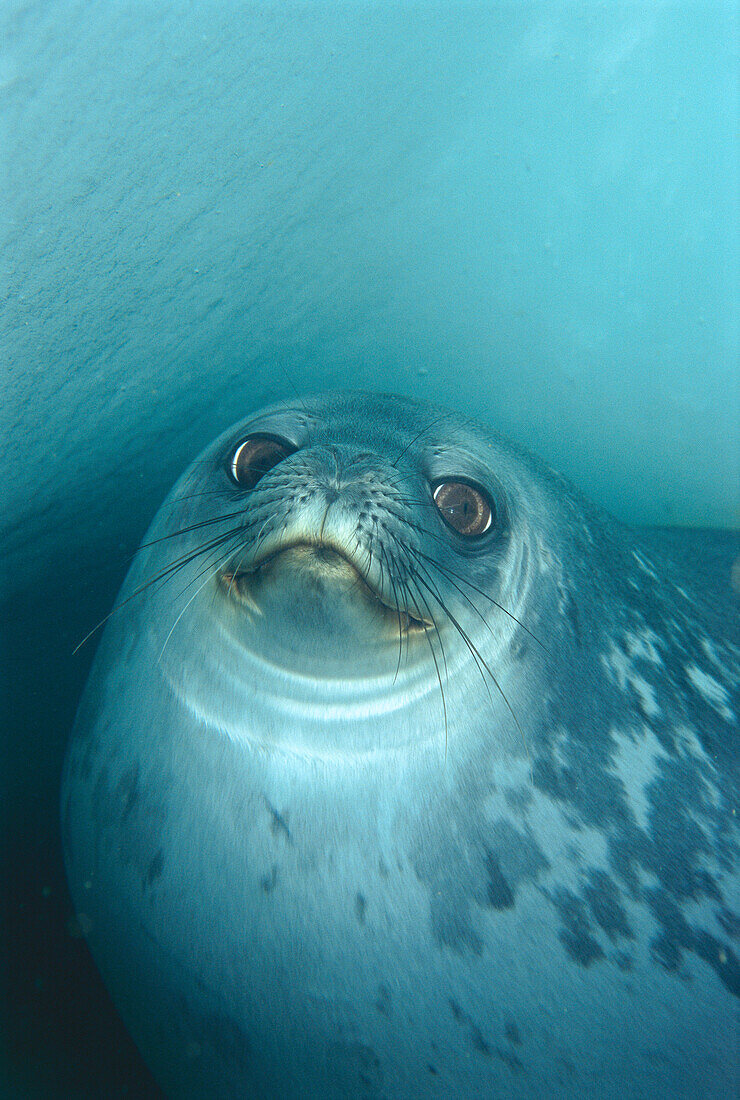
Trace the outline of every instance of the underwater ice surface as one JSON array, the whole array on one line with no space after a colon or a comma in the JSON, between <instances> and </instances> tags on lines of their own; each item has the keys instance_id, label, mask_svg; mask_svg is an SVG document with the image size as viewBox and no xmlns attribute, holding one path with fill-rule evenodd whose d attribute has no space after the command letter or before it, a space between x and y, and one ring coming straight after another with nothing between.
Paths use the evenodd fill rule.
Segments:
<instances>
[{"instance_id":1,"label":"underwater ice surface","mask_svg":"<svg viewBox=\"0 0 740 1100\"><path fill-rule=\"evenodd\" d=\"M56 799L60 759L92 648L72 657L74 645L110 607L130 554L168 486L205 443L231 422L272 398L335 386L395 390L467 411L531 447L621 518L641 523L737 524L740 460L737 355L736 71L737 21L733 4L387 3L4 2L0 11L0 145L4 171L0 209L0 544L3 548L4 791L3 1032L9 1049L2 1068L10 1096L144 1095L147 1080L71 927L59 860Z\"/></svg>"}]
</instances>

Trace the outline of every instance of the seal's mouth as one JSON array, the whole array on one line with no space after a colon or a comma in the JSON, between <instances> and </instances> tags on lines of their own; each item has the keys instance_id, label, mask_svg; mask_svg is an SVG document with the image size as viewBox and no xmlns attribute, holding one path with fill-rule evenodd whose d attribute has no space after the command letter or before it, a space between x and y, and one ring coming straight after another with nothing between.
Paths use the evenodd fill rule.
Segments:
<instances>
[{"instance_id":1,"label":"seal's mouth","mask_svg":"<svg viewBox=\"0 0 740 1100\"><path fill-rule=\"evenodd\" d=\"M318 591L325 593L342 592L347 599L359 605L369 606L389 619L389 623L397 633L426 632L433 624L407 608L387 601L350 558L339 549L324 543L296 542L265 555L258 561L247 566L240 564L226 566L219 574L219 585L227 597L253 612L261 613L261 592L264 587L279 583L280 569L288 569L292 575L304 578L306 589L310 589L314 597Z\"/></svg>"}]
</instances>

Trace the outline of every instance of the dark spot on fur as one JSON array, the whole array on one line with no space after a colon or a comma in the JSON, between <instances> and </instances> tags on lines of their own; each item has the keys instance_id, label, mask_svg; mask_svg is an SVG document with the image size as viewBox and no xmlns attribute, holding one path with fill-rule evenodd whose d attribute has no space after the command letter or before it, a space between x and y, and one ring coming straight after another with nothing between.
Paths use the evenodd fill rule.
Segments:
<instances>
[{"instance_id":1,"label":"dark spot on fur","mask_svg":"<svg viewBox=\"0 0 740 1100\"><path fill-rule=\"evenodd\" d=\"M377 1091L382 1087L383 1077L380 1060L375 1051L371 1047L357 1043L350 1047L354 1059L358 1064L358 1077L360 1082L365 1088Z\"/></svg>"},{"instance_id":2,"label":"dark spot on fur","mask_svg":"<svg viewBox=\"0 0 740 1100\"><path fill-rule=\"evenodd\" d=\"M579 645L582 644L582 632L579 613L572 591L559 584L558 589L562 604L562 610L571 628L574 638Z\"/></svg>"},{"instance_id":3,"label":"dark spot on fur","mask_svg":"<svg viewBox=\"0 0 740 1100\"><path fill-rule=\"evenodd\" d=\"M489 1058L491 1057L491 1048L484 1038L480 1030L477 1026L471 1024L471 1034L474 1048L480 1053Z\"/></svg>"},{"instance_id":4,"label":"dark spot on fur","mask_svg":"<svg viewBox=\"0 0 740 1100\"><path fill-rule=\"evenodd\" d=\"M469 1015L462 1010L457 1002L451 999L449 1003L454 1018L457 1023L467 1025L471 1042L475 1050L489 1059L492 1055L492 1050L480 1029L474 1022Z\"/></svg>"},{"instance_id":5,"label":"dark spot on fur","mask_svg":"<svg viewBox=\"0 0 740 1100\"><path fill-rule=\"evenodd\" d=\"M160 848L151 860L146 871L143 882L143 889L151 888L155 881L162 876L164 866L162 850Z\"/></svg>"},{"instance_id":6,"label":"dark spot on fur","mask_svg":"<svg viewBox=\"0 0 740 1100\"><path fill-rule=\"evenodd\" d=\"M624 952L617 952L614 956L614 961L619 969L625 972L628 972L632 970L633 962L632 956Z\"/></svg>"},{"instance_id":7,"label":"dark spot on fur","mask_svg":"<svg viewBox=\"0 0 740 1100\"><path fill-rule=\"evenodd\" d=\"M502 872L497 858L490 850L486 849L485 863L487 878L487 900L490 907L496 909L507 909L514 906L514 895Z\"/></svg>"},{"instance_id":8,"label":"dark spot on fur","mask_svg":"<svg viewBox=\"0 0 740 1100\"><path fill-rule=\"evenodd\" d=\"M355 914L360 925L364 925L366 913L366 897L360 892L358 892L355 897Z\"/></svg>"},{"instance_id":9,"label":"dark spot on fur","mask_svg":"<svg viewBox=\"0 0 740 1100\"><path fill-rule=\"evenodd\" d=\"M519 1030L517 1025L512 1019L505 1022L505 1036L510 1042L516 1045L521 1045L521 1039Z\"/></svg>"},{"instance_id":10,"label":"dark spot on fur","mask_svg":"<svg viewBox=\"0 0 740 1100\"><path fill-rule=\"evenodd\" d=\"M711 967L732 995L740 997L740 966L736 955L730 945L721 943L716 937L704 930L695 930L685 919L679 908L665 891L651 891L650 902L664 929L663 933L653 941L651 945L660 963L669 971L678 971L684 949L696 954Z\"/></svg>"},{"instance_id":11,"label":"dark spot on fur","mask_svg":"<svg viewBox=\"0 0 740 1100\"><path fill-rule=\"evenodd\" d=\"M559 889L551 899L559 912L563 925L559 937L570 957L581 966L587 967L604 957L604 951L592 934L592 929L584 900L567 889Z\"/></svg>"},{"instance_id":12,"label":"dark spot on fur","mask_svg":"<svg viewBox=\"0 0 740 1100\"><path fill-rule=\"evenodd\" d=\"M391 1016L392 1000L389 988L383 983L378 986L378 994L375 1002L375 1006L378 1012L387 1017Z\"/></svg>"},{"instance_id":13,"label":"dark spot on fur","mask_svg":"<svg viewBox=\"0 0 740 1100\"><path fill-rule=\"evenodd\" d=\"M292 837L287 822L287 814L283 815L273 806L265 796L265 802L270 813L271 817L271 832L276 836L282 834L286 838L289 843L292 843Z\"/></svg>"},{"instance_id":14,"label":"dark spot on fur","mask_svg":"<svg viewBox=\"0 0 740 1100\"><path fill-rule=\"evenodd\" d=\"M260 882L261 887L264 893L268 895L272 893L277 883L278 872L277 871L277 865L273 864L269 875L265 875L261 877Z\"/></svg>"},{"instance_id":15,"label":"dark spot on fur","mask_svg":"<svg viewBox=\"0 0 740 1100\"><path fill-rule=\"evenodd\" d=\"M471 925L469 910L466 904L454 905L446 889L440 889L432 896L430 907L433 932L438 943L460 954L468 950L479 956L482 951L482 941Z\"/></svg>"},{"instance_id":16,"label":"dark spot on fur","mask_svg":"<svg viewBox=\"0 0 740 1100\"><path fill-rule=\"evenodd\" d=\"M517 1072L521 1072L524 1068L522 1063L516 1054L504 1048L496 1047L495 1053L499 1059L513 1071Z\"/></svg>"},{"instance_id":17,"label":"dark spot on fur","mask_svg":"<svg viewBox=\"0 0 740 1100\"><path fill-rule=\"evenodd\" d=\"M492 904L494 898L499 902L496 907L505 908L507 890L513 903L519 883L536 881L542 872L549 868L549 864L536 841L529 833L517 830L504 818L494 822L490 833L492 844L485 848L486 887L489 892L488 905Z\"/></svg>"},{"instance_id":18,"label":"dark spot on fur","mask_svg":"<svg viewBox=\"0 0 740 1100\"><path fill-rule=\"evenodd\" d=\"M735 913L724 907L717 912L717 920L728 936L734 939L740 938L740 919Z\"/></svg>"},{"instance_id":19,"label":"dark spot on fur","mask_svg":"<svg viewBox=\"0 0 740 1100\"><path fill-rule=\"evenodd\" d=\"M669 938L665 933L652 941L651 947L661 965L667 970L673 972L677 971L681 960L681 953L676 943Z\"/></svg>"},{"instance_id":20,"label":"dark spot on fur","mask_svg":"<svg viewBox=\"0 0 740 1100\"><path fill-rule=\"evenodd\" d=\"M414 869L418 877L428 888L432 932L438 944L459 954L470 952L480 955L483 949L481 908L501 912L513 908L519 884L535 882L549 865L529 827L515 828L507 816L485 824L473 818L460 837L421 849L414 855ZM471 852L477 853L474 862L470 857Z\"/></svg>"},{"instance_id":21,"label":"dark spot on fur","mask_svg":"<svg viewBox=\"0 0 740 1100\"><path fill-rule=\"evenodd\" d=\"M509 788L504 793L504 797L507 804L510 808L518 813L523 814L531 804L534 797L532 791L528 788Z\"/></svg>"},{"instance_id":22,"label":"dark spot on fur","mask_svg":"<svg viewBox=\"0 0 740 1100\"><path fill-rule=\"evenodd\" d=\"M389 871L384 861L381 856L378 861L378 868L380 875L384 878L388 878L389 875Z\"/></svg>"},{"instance_id":23,"label":"dark spot on fur","mask_svg":"<svg viewBox=\"0 0 740 1100\"><path fill-rule=\"evenodd\" d=\"M116 793L123 805L120 821L125 822L129 815L138 803L139 797L139 765L138 761L124 772L118 784Z\"/></svg>"},{"instance_id":24,"label":"dark spot on fur","mask_svg":"<svg viewBox=\"0 0 740 1100\"><path fill-rule=\"evenodd\" d=\"M696 934L694 949L699 956L712 968L728 990L736 997L740 997L740 963L734 951L728 945L720 943L715 937L705 931L701 931Z\"/></svg>"},{"instance_id":25,"label":"dark spot on fur","mask_svg":"<svg viewBox=\"0 0 740 1100\"><path fill-rule=\"evenodd\" d=\"M707 897L720 902L721 898L717 884L701 865L705 858L712 855L711 841L695 818L696 812L712 812L702 784L698 784L695 768L684 760L662 761L660 779L650 785L650 833L661 854L655 869L663 887L676 899Z\"/></svg>"},{"instance_id":26,"label":"dark spot on fur","mask_svg":"<svg viewBox=\"0 0 740 1100\"><path fill-rule=\"evenodd\" d=\"M427 1069L429 1073L436 1076L438 1074L438 1070L430 1063L428 1064L427 1065Z\"/></svg>"},{"instance_id":27,"label":"dark spot on fur","mask_svg":"<svg viewBox=\"0 0 740 1100\"><path fill-rule=\"evenodd\" d=\"M612 941L619 937L630 939L635 937L628 922L626 913L619 901L619 893L613 880L602 870L592 870L589 876L589 882L584 888L584 894L594 919Z\"/></svg>"},{"instance_id":28,"label":"dark spot on fur","mask_svg":"<svg viewBox=\"0 0 740 1100\"><path fill-rule=\"evenodd\" d=\"M552 760L541 757L533 762L533 778L535 787L556 800L570 804L577 805L579 796L579 782L574 770L565 766L557 768Z\"/></svg>"}]
</instances>

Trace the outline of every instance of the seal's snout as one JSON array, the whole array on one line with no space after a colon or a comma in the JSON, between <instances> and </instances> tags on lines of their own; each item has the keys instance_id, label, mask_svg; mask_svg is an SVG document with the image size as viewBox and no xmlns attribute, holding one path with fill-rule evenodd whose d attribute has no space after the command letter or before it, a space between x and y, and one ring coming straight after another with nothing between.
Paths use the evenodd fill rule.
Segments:
<instances>
[{"instance_id":1,"label":"seal's snout","mask_svg":"<svg viewBox=\"0 0 740 1100\"><path fill-rule=\"evenodd\" d=\"M344 593L344 599L366 605L366 597L371 594L377 614L391 612L396 633L431 627L431 616L422 599L423 587L410 583L418 547L418 528L424 521L423 514L410 524L407 484L397 470L379 454L334 446L315 445L292 453L283 446L280 460L271 464L277 455L260 456L261 470L256 482L254 466L242 469L238 480L251 489L243 504L245 519L239 535L240 544L223 568L221 578L227 594L253 606L257 589L286 580L286 569L273 569L278 559L306 579L317 580ZM268 446L255 437L254 448ZM236 451L241 455L246 443Z\"/></svg>"},{"instance_id":2,"label":"seal's snout","mask_svg":"<svg viewBox=\"0 0 740 1100\"><path fill-rule=\"evenodd\" d=\"M272 606L276 600L289 606L294 617L298 620L316 599L335 609L327 618L333 623L331 633L336 634L339 621L349 615L354 623L368 614L374 630L378 631L378 618L387 619L388 635L397 638L399 631L405 635L428 629L432 625L407 607L386 603L378 591L369 584L353 560L329 541L319 540L312 542L298 542L282 547L249 570L230 567L220 573L221 588L226 597L263 617L268 606Z\"/></svg>"}]
</instances>

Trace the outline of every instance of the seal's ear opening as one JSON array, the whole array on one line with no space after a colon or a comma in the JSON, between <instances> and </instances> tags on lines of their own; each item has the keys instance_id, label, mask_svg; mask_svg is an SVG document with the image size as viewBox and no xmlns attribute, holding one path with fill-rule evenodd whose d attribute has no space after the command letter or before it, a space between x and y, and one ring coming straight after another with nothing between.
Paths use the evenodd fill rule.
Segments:
<instances>
[{"instance_id":1,"label":"seal's ear opening","mask_svg":"<svg viewBox=\"0 0 740 1100\"><path fill-rule=\"evenodd\" d=\"M261 433L255 433L239 444L231 456L229 464L229 472L232 479L242 489L251 490L265 474L280 462L294 453L296 449L291 443L279 437Z\"/></svg>"},{"instance_id":2,"label":"seal's ear opening","mask_svg":"<svg viewBox=\"0 0 740 1100\"><path fill-rule=\"evenodd\" d=\"M468 537L478 537L489 531L493 524L495 515L495 507L489 496L478 486L466 481L454 480L439 482L432 492L434 501L444 522L459 534Z\"/></svg>"}]
</instances>

